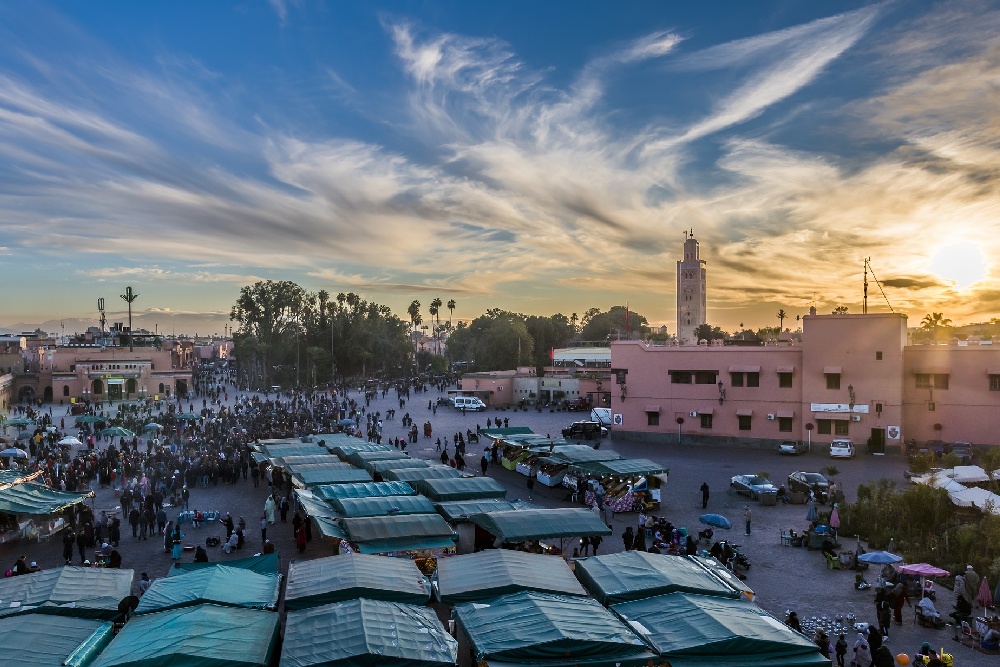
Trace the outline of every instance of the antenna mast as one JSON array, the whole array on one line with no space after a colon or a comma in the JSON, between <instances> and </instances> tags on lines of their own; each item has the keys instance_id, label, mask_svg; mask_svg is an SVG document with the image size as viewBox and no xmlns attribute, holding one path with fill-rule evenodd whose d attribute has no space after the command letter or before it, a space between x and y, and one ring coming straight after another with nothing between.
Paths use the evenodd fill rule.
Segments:
<instances>
[{"instance_id":1,"label":"antenna mast","mask_svg":"<svg viewBox=\"0 0 1000 667\"><path fill-rule=\"evenodd\" d=\"M101 336L101 344L102 348L105 344L105 328L106 322L105 309L105 305L104 298L102 297L98 299L98 307L100 314Z\"/></svg>"},{"instance_id":2,"label":"antenna mast","mask_svg":"<svg viewBox=\"0 0 1000 667\"><path fill-rule=\"evenodd\" d=\"M863 295L863 314L867 314L868 285L868 271L870 258L865 258L864 263L864 272Z\"/></svg>"},{"instance_id":3,"label":"antenna mast","mask_svg":"<svg viewBox=\"0 0 1000 667\"><path fill-rule=\"evenodd\" d=\"M867 274L870 269L872 277L879 289L891 313L895 312L884 291L881 284L870 265L870 257L865 260L864 303L863 312L867 314L867 286L868 288Z\"/></svg>"}]
</instances>

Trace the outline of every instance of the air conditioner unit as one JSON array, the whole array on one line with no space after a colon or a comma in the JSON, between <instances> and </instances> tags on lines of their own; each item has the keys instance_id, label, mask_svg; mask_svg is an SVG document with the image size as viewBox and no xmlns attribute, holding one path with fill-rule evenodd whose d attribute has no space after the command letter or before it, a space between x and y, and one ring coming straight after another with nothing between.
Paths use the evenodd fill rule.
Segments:
<instances>
[{"instance_id":1,"label":"air conditioner unit","mask_svg":"<svg viewBox=\"0 0 1000 667\"><path fill-rule=\"evenodd\" d=\"M776 419L776 415L773 413L768 413L766 418L767 418L768 421L773 421Z\"/></svg>"},{"instance_id":2,"label":"air conditioner unit","mask_svg":"<svg viewBox=\"0 0 1000 667\"><path fill-rule=\"evenodd\" d=\"M691 411L689 414L690 417L696 417L700 414L696 411Z\"/></svg>"},{"instance_id":3,"label":"air conditioner unit","mask_svg":"<svg viewBox=\"0 0 1000 667\"><path fill-rule=\"evenodd\" d=\"M851 417L851 421L856 422L860 422L861 420L861 416L859 415L852 415Z\"/></svg>"}]
</instances>

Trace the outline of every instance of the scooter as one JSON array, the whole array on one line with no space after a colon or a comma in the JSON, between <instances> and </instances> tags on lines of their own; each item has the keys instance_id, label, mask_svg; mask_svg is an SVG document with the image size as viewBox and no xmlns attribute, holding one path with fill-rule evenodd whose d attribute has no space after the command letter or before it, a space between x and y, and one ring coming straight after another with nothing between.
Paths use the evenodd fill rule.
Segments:
<instances>
[{"instance_id":1,"label":"scooter","mask_svg":"<svg viewBox=\"0 0 1000 667\"><path fill-rule=\"evenodd\" d=\"M699 540L704 540L708 543L711 543L714 533L713 529L710 527L706 528L706 529L699 531L697 535Z\"/></svg>"}]
</instances>

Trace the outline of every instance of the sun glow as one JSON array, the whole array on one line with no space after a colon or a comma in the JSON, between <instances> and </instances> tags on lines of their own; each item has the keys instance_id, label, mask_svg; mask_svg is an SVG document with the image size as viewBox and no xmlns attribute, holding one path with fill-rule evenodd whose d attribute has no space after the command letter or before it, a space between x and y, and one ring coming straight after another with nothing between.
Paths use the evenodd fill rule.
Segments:
<instances>
[{"instance_id":1,"label":"sun glow","mask_svg":"<svg viewBox=\"0 0 1000 667\"><path fill-rule=\"evenodd\" d=\"M952 283L958 288L965 288L985 278L987 274L987 268L985 257L979 244L970 241L941 246L933 255L930 260L929 270L943 279Z\"/></svg>"}]
</instances>

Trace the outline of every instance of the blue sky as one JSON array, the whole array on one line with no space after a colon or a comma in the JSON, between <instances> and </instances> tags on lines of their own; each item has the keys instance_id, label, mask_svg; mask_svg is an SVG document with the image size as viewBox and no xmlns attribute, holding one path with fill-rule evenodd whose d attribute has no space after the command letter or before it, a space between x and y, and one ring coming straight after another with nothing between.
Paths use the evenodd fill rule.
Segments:
<instances>
[{"instance_id":1,"label":"blue sky","mask_svg":"<svg viewBox=\"0 0 1000 667\"><path fill-rule=\"evenodd\" d=\"M241 286L263 279L292 280L312 291L355 292L404 316L410 300L456 299L455 317L474 317L492 306L539 315L624 304L674 331L674 267L686 230L693 228L709 268L709 322L723 327L775 325L778 308L792 315L844 305L860 312L863 257L869 257L893 307L917 321L934 310L958 322L987 320L997 314L998 198L1000 9L996 2L896 2L542 3L245 1L236 3L0 3L0 277L7 287L0 309L0 328L65 321L76 331L95 319L97 298L105 297L112 321L120 321L126 284L138 291L136 327L220 334ZM874 286L869 311L887 309Z\"/></svg>"}]
</instances>

